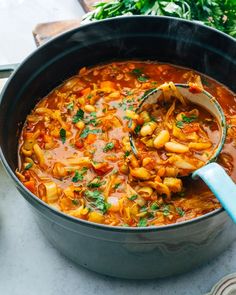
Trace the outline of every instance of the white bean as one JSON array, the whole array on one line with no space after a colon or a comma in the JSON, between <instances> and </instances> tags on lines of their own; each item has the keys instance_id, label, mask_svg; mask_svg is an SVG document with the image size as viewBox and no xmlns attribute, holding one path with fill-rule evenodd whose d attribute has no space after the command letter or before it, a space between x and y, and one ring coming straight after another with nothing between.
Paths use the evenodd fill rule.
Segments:
<instances>
[{"instance_id":1,"label":"white bean","mask_svg":"<svg viewBox=\"0 0 236 295\"><path fill-rule=\"evenodd\" d=\"M188 146L178 143L172 142L167 142L166 144L165 142L165 147L166 151L177 153L185 153L189 151L189 150Z\"/></svg>"},{"instance_id":2,"label":"white bean","mask_svg":"<svg viewBox=\"0 0 236 295\"><path fill-rule=\"evenodd\" d=\"M170 137L168 130L162 130L157 136L154 140L154 147L158 149L163 147L165 144L166 143L169 141Z\"/></svg>"}]
</instances>

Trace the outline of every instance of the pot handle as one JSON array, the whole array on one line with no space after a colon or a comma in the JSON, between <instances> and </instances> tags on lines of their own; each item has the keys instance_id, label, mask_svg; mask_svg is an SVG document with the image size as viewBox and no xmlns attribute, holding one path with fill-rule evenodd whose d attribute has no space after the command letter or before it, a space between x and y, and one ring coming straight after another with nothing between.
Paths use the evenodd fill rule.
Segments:
<instances>
[{"instance_id":1,"label":"pot handle","mask_svg":"<svg viewBox=\"0 0 236 295\"><path fill-rule=\"evenodd\" d=\"M210 163L197 170L192 174L192 178L195 179L199 177L203 180L214 194L219 201L235 223L236 223L236 185L230 177L220 165L216 163Z\"/></svg>"},{"instance_id":2,"label":"pot handle","mask_svg":"<svg viewBox=\"0 0 236 295\"><path fill-rule=\"evenodd\" d=\"M10 76L18 66L20 64L10 64L8 65L0 65L0 91L1 91L3 87L6 82L8 77L10 77Z\"/></svg>"}]
</instances>

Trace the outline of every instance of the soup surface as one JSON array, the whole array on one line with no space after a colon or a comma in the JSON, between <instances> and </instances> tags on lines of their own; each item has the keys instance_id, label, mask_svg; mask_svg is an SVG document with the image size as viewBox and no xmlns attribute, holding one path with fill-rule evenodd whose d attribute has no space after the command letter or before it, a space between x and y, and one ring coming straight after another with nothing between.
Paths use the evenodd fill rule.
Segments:
<instances>
[{"instance_id":1,"label":"soup surface","mask_svg":"<svg viewBox=\"0 0 236 295\"><path fill-rule=\"evenodd\" d=\"M220 207L219 203L201 180L194 181L187 177L179 179L174 167L165 168L161 167L147 179L143 177L153 161L151 156L147 155L141 159L135 157L131 150L129 139L129 131L141 133L141 126L131 117L136 115L135 110L146 91L154 88L166 82L183 83L192 83L198 87L202 87L215 96L225 112L228 125L227 139L218 161L236 181L236 96L225 87L209 78L191 70L167 64L128 61L113 63L88 69L82 68L77 75L71 78L50 93L40 101L28 116L24 125L19 142L19 168L16 172L18 177L29 190L45 202L61 211L74 217L108 225L140 227L165 225L191 219L200 216ZM196 123L196 113L190 113L193 109L183 109L186 114L165 128L172 134L176 134L175 141L180 144L184 142L180 137L196 133L201 128L213 145L217 142L219 134L214 121L209 115L202 110ZM196 145L193 149L199 160L203 160L204 154L197 150ZM154 117L146 123L157 124L158 120ZM164 151L161 157L164 162L168 156ZM194 139L188 140L188 144L194 144ZM211 148L205 145L204 149ZM186 117L191 119L183 121Z\"/></svg>"}]
</instances>

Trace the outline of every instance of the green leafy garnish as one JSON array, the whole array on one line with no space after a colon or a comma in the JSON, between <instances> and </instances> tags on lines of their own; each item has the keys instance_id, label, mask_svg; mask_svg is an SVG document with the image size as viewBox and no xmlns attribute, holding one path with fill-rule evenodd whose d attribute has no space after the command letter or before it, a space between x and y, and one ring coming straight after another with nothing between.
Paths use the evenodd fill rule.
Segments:
<instances>
[{"instance_id":1,"label":"green leafy garnish","mask_svg":"<svg viewBox=\"0 0 236 295\"><path fill-rule=\"evenodd\" d=\"M72 177L72 182L76 182L75 183L79 181L82 181L85 173L86 173L88 169L87 167L83 167L80 171L80 173L77 169L75 172L75 174L73 178Z\"/></svg>"},{"instance_id":2,"label":"green leafy garnish","mask_svg":"<svg viewBox=\"0 0 236 295\"><path fill-rule=\"evenodd\" d=\"M62 128L60 130L60 137L63 144L65 143L66 139L66 130Z\"/></svg>"},{"instance_id":3,"label":"green leafy garnish","mask_svg":"<svg viewBox=\"0 0 236 295\"><path fill-rule=\"evenodd\" d=\"M135 68L137 69L133 69L131 73L141 82L146 82L148 79L148 77L144 75L141 69Z\"/></svg>"},{"instance_id":4,"label":"green leafy garnish","mask_svg":"<svg viewBox=\"0 0 236 295\"><path fill-rule=\"evenodd\" d=\"M137 200L138 195L132 195L129 199L129 200L134 201L136 198Z\"/></svg>"},{"instance_id":5,"label":"green leafy garnish","mask_svg":"<svg viewBox=\"0 0 236 295\"><path fill-rule=\"evenodd\" d=\"M101 181L97 178L93 180L87 184L87 187L92 188L97 188L103 185L104 183L105 185L105 181Z\"/></svg>"},{"instance_id":6,"label":"green leafy garnish","mask_svg":"<svg viewBox=\"0 0 236 295\"><path fill-rule=\"evenodd\" d=\"M87 134L96 134L101 133L101 130L99 129L89 129L87 126L80 135L81 138L85 138L89 135Z\"/></svg>"},{"instance_id":7,"label":"green leafy garnish","mask_svg":"<svg viewBox=\"0 0 236 295\"><path fill-rule=\"evenodd\" d=\"M114 147L114 143L112 142L110 142L106 144L103 150L105 152L109 151L107 150L112 150Z\"/></svg>"},{"instance_id":8,"label":"green leafy garnish","mask_svg":"<svg viewBox=\"0 0 236 295\"><path fill-rule=\"evenodd\" d=\"M181 208L180 207L176 207L176 210L178 214L182 217L185 215L185 211Z\"/></svg>"},{"instance_id":9,"label":"green leafy garnish","mask_svg":"<svg viewBox=\"0 0 236 295\"><path fill-rule=\"evenodd\" d=\"M196 115L192 115L189 117L188 117L184 115L182 115L182 119L184 123L190 123L196 120L197 118L197 116Z\"/></svg>"},{"instance_id":10,"label":"green leafy garnish","mask_svg":"<svg viewBox=\"0 0 236 295\"><path fill-rule=\"evenodd\" d=\"M164 216L168 216L170 213L170 206L168 205L163 205L162 210Z\"/></svg>"},{"instance_id":11,"label":"green leafy garnish","mask_svg":"<svg viewBox=\"0 0 236 295\"><path fill-rule=\"evenodd\" d=\"M181 121L177 121L176 123L176 127L180 128L181 130L184 126L184 123Z\"/></svg>"},{"instance_id":12,"label":"green leafy garnish","mask_svg":"<svg viewBox=\"0 0 236 295\"><path fill-rule=\"evenodd\" d=\"M134 69L130 72L137 77L141 76L142 74L142 70L137 68Z\"/></svg>"},{"instance_id":13,"label":"green leafy garnish","mask_svg":"<svg viewBox=\"0 0 236 295\"><path fill-rule=\"evenodd\" d=\"M101 211L102 211L103 214L107 212L111 205L105 201L104 197L101 192L97 190L93 191L87 191L89 190L85 191L85 196L93 200L93 203L92 203L95 207Z\"/></svg>"},{"instance_id":14,"label":"green leafy garnish","mask_svg":"<svg viewBox=\"0 0 236 295\"><path fill-rule=\"evenodd\" d=\"M114 189L117 189L121 184L122 183L117 183L114 185Z\"/></svg>"},{"instance_id":15,"label":"green leafy garnish","mask_svg":"<svg viewBox=\"0 0 236 295\"><path fill-rule=\"evenodd\" d=\"M124 154L124 157L128 157L130 155L130 151L126 151Z\"/></svg>"},{"instance_id":16,"label":"green leafy garnish","mask_svg":"<svg viewBox=\"0 0 236 295\"><path fill-rule=\"evenodd\" d=\"M78 205L79 203L77 199L72 199L72 203L75 205Z\"/></svg>"},{"instance_id":17,"label":"green leafy garnish","mask_svg":"<svg viewBox=\"0 0 236 295\"><path fill-rule=\"evenodd\" d=\"M74 103L72 102L68 104L67 107L68 110L73 110L74 108Z\"/></svg>"},{"instance_id":18,"label":"green leafy garnish","mask_svg":"<svg viewBox=\"0 0 236 295\"><path fill-rule=\"evenodd\" d=\"M74 115L72 119L72 123L74 123L74 124L78 122L84 118L84 111L81 109L79 109L75 115Z\"/></svg>"},{"instance_id":19,"label":"green leafy garnish","mask_svg":"<svg viewBox=\"0 0 236 295\"><path fill-rule=\"evenodd\" d=\"M148 77L146 76L139 76L138 79L140 82L144 82L148 81Z\"/></svg>"},{"instance_id":20,"label":"green leafy garnish","mask_svg":"<svg viewBox=\"0 0 236 295\"><path fill-rule=\"evenodd\" d=\"M151 205L150 209L151 207L151 210L158 210L160 208L158 204L155 202Z\"/></svg>"},{"instance_id":21,"label":"green leafy garnish","mask_svg":"<svg viewBox=\"0 0 236 295\"><path fill-rule=\"evenodd\" d=\"M33 163L31 162L27 164L24 169L27 170L29 170L33 165Z\"/></svg>"},{"instance_id":22,"label":"green leafy garnish","mask_svg":"<svg viewBox=\"0 0 236 295\"><path fill-rule=\"evenodd\" d=\"M170 1L156 0L112 0L110 1L101 1L95 4L95 10L85 15L84 20L89 21L98 20L125 15L147 15L168 16L197 21L201 23L222 31L236 38L236 4L235 0L174 0ZM140 69L134 69L133 72L139 74Z\"/></svg>"},{"instance_id":23,"label":"green leafy garnish","mask_svg":"<svg viewBox=\"0 0 236 295\"><path fill-rule=\"evenodd\" d=\"M138 227L146 227L147 225L147 219L145 218L140 218L139 222L138 223Z\"/></svg>"},{"instance_id":24,"label":"green leafy garnish","mask_svg":"<svg viewBox=\"0 0 236 295\"><path fill-rule=\"evenodd\" d=\"M137 125L134 129L134 133L137 134L139 133L141 129L141 125Z\"/></svg>"}]
</instances>

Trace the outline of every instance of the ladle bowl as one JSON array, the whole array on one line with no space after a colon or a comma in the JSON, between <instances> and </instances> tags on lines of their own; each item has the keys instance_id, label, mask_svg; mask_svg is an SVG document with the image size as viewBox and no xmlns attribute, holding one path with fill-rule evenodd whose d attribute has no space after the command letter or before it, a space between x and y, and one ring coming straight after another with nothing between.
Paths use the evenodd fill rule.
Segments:
<instances>
[{"instance_id":1,"label":"ladle bowl","mask_svg":"<svg viewBox=\"0 0 236 295\"><path fill-rule=\"evenodd\" d=\"M221 166L215 162L223 147L225 142L227 131L226 119L223 111L220 105L212 95L203 89L201 90L194 91L190 85L186 84L174 84L179 93L188 101L205 109L217 120L220 132L220 136L218 144L210 158L206 162L204 166L194 171L191 175L193 179L200 177L207 185L236 224L236 203L232 197L232 196L236 196L236 185ZM163 92L161 86L148 92L147 94L143 96L141 101L136 110L137 113L141 113L146 104L154 104L158 102ZM138 153L132 133L130 133L129 136L132 151L136 157L138 157Z\"/></svg>"}]
</instances>

